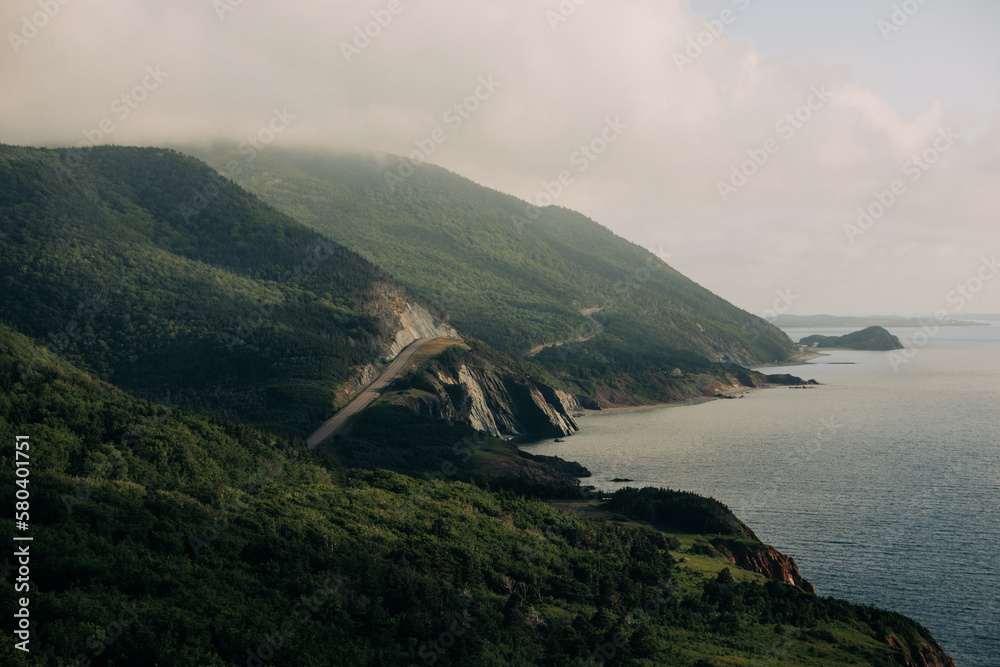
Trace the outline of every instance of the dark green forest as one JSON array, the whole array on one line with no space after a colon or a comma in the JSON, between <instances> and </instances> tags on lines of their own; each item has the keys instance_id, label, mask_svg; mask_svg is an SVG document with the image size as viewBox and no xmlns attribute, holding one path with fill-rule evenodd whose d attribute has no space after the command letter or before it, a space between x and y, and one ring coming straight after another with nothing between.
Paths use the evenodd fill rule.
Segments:
<instances>
[{"instance_id":1,"label":"dark green forest","mask_svg":"<svg viewBox=\"0 0 1000 667\"><path fill-rule=\"evenodd\" d=\"M30 549L31 654L16 650L11 632L0 635L2 665L40 667L131 666L584 665L853 664L894 665L940 652L927 630L898 614L824 598L737 567L729 558L735 549L765 549L726 507L711 499L665 489L626 489L607 496L505 442L392 405L375 405L319 450L304 449L300 438L333 412L335 390L363 364L377 363L397 326L398 303L436 303L417 294L418 282L398 283L381 267L286 216L188 156L164 149L96 148L86 153L0 146L0 469L0 497L27 496ZM708 345L756 346L761 359L784 354L785 340L764 335L739 338L746 320L693 284L677 292L677 308L641 332L639 303L663 313L667 303L638 289L631 305L607 309L606 332L565 356L553 348L526 360L519 346L544 329L562 336L558 306L529 300L506 328L503 308L462 326L499 331L499 351L478 340L442 352L440 364L483 359L516 376L584 388L596 397L613 385L623 398L700 391L715 373L743 368L710 363ZM11 620L26 592L14 591L18 565L8 549L1 557L0 614ZM405 203L426 224L449 196L447 187L420 207L416 198ZM591 261L583 246L604 238L585 225L563 248L579 248L581 267ZM680 343L696 323L708 331L694 347ZM453 323L489 291L482 287L465 307L455 301ZM30 479L12 475L18 458L30 461ZM558 292L561 304L599 292ZM17 531L12 512L0 519L8 537ZM585 506L591 519L565 511ZM581 286L600 282L577 272ZM622 267L609 259L607 277ZM518 320L534 308L538 319Z\"/></svg>"},{"instance_id":2,"label":"dark green forest","mask_svg":"<svg viewBox=\"0 0 1000 667\"><path fill-rule=\"evenodd\" d=\"M558 206L532 210L525 202L474 183L438 167L423 165L410 177L390 187L385 176L396 160L272 148L248 164L240 164L235 179L276 207L329 238L353 248L446 311L457 327L501 350L522 354L535 346L584 337L593 332L593 323L579 312L584 309L601 308L594 316L604 325L605 332L584 344L559 350L543 359L554 372L577 378L581 365L613 379L636 374L628 368L646 364L655 369L706 365L723 359L747 364L786 359L796 348L779 329L737 308L680 274L648 251L621 238L590 219ZM234 156L224 147L184 148L221 170ZM563 368L567 362L575 366L570 373Z\"/></svg>"},{"instance_id":3,"label":"dark green forest","mask_svg":"<svg viewBox=\"0 0 1000 667\"><path fill-rule=\"evenodd\" d=\"M14 637L5 632L0 647L7 664L40 667L63 665L284 665L302 667L329 665L711 665L738 659L809 665L859 663L894 666L905 652L935 647L927 631L901 615L818 597L720 564L717 574L705 574L678 564L685 553L676 537L633 521L580 520L555 509L534 496L459 482L340 467L331 455L314 453L253 427L219 421L145 401L99 381L52 356L27 385L18 371L39 349L26 338L0 326L0 467L12 469L14 435L31 435L32 629L31 657L13 649ZM704 526L729 514L712 501L682 494L661 520L674 525L700 523L698 506L712 508ZM8 559L0 608L7 619L14 613L13 570ZM608 507L631 513L633 494L619 491ZM13 497L13 478L4 474L0 494ZM14 530L12 517L0 519L8 535ZM893 648L884 640L891 635L903 649Z\"/></svg>"},{"instance_id":4,"label":"dark green forest","mask_svg":"<svg viewBox=\"0 0 1000 667\"><path fill-rule=\"evenodd\" d=\"M419 300L361 257L283 216L196 161L169 150L96 148L69 174L52 167L70 152L0 147L0 309L0 320L47 344L50 349L104 379L144 396L300 436L330 416L334 388L352 375L354 367L377 360L395 325L391 305L396 298ZM193 193L215 192L194 215L190 210Z\"/></svg>"}]
</instances>

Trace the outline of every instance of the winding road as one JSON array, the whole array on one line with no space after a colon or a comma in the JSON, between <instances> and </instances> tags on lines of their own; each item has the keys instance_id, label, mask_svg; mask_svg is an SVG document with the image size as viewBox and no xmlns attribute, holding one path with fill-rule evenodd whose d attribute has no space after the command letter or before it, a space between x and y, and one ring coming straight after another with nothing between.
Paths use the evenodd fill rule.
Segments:
<instances>
[{"instance_id":1,"label":"winding road","mask_svg":"<svg viewBox=\"0 0 1000 667\"><path fill-rule=\"evenodd\" d=\"M595 307L580 310L581 315L587 317L592 323L592 328L589 333L569 341L559 341L537 346L531 349L526 356L533 357L540 353L543 350L552 347L573 343L582 343L588 341L604 332L604 325L594 318L593 314L603 311L602 307Z\"/></svg>"},{"instance_id":2,"label":"winding road","mask_svg":"<svg viewBox=\"0 0 1000 667\"><path fill-rule=\"evenodd\" d=\"M425 338L416 340L404 349L384 372L352 401L311 435L306 442L310 449L314 448L338 430L352 416L369 405L403 369L414 355L425 345L437 338Z\"/></svg>"}]
</instances>

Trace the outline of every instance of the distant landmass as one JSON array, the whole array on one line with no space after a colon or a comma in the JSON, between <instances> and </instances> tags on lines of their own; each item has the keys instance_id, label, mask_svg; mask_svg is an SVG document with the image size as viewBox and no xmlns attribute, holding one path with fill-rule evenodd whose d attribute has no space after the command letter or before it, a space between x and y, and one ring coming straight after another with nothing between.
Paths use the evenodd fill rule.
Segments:
<instances>
[{"instance_id":1,"label":"distant landmass","mask_svg":"<svg viewBox=\"0 0 1000 667\"><path fill-rule=\"evenodd\" d=\"M897 316L850 316L814 315L799 315L783 314L768 320L773 324L781 328L868 327L876 326L885 327L922 327L932 320L933 316L926 318L916 318ZM951 319L942 321L933 320L940 326L986 326L985 323L966 320ZM1000 319L1000 315L968 315L967 317L978 319Z\"/></svg>"},{"instance_id":2,"label":"distant landmass","mask_svg":"<svg viewBox=\"0 0 1000 667\"><path fill-rule=\"evenodd\" d=\"M830 348L858 350L890 351L904 348L899 339L880 326L874 326L842 336L833 336L813 335L800 339L799 344L809 347Z\"/></svg>"}]
</instances>

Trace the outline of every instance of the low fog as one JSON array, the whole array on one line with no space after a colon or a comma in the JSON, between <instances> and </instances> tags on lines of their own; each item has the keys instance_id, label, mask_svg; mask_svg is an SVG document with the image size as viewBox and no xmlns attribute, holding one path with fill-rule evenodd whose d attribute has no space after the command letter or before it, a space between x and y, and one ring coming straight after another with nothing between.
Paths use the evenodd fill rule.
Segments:
<instances>
[{"instance_id":1,"label":"low fog","mask_svg":"<svg viewBox=\"0 0 1000 667\"><path fill-rule=\"evenodd\" d=\"M280 116L288 123L272 144L397 154L436 164L529 201L576 209L651 250L695 280L742 307L760 314L779 301L789 313L906 314L1000 312L1000 225L1000 129L1000 43L994 38L1000 13L997 3L968 1L800 3L754 0L680 1L519 0L501 3L472 0L366 0L362 2L195 0L164 2L10 0L0 10L5 39L0 66L0 142L27 145L176 145L220 139L238 145ZM972 290L960 309L950 295L958 286Z\"/></svg>"}]
</instances>

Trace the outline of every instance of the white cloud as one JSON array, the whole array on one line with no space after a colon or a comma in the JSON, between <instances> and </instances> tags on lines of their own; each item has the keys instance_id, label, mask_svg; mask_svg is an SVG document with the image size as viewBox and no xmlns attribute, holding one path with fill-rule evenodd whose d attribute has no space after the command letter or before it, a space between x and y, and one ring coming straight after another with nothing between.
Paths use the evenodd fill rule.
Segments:
<instances>
[{"instance_id":1,"label":"white cloud","mask_svg":"<svg viewBox=\"0 0 1000 667\"><path fill-rule=\"evenodd\" d=\"M620 117L630 128L567 191L558 204L576 208L646 247L668 248L675 267L737 304L758 312L770 305L775 289L793 288L800 311L931 312L952 284L976 267L980 254L1000 251L997 104L1000 92L994 80L979 100L936 102L914 116L903 113L854 74L854 62L803 62L755 52L742 40L723 33L681 72L673 58L706 28L682 1L585 2L553 31L544 12L558 9L558 0L524 0L501 5L483 0L399 0L402 9L348 64L341 49L389 0L341 3L295 0L278 5L246 0L220 20L209 0L149 4L106 0L68 4L15 55L10 47L1 60L0 139L8 143L73 144L110 114L110 102L140 82L146 66L159 64L171 76L107 137L113 143L172 143L220 136L236 142L265 123L274 107L286 107L298 117L281 141L406 153L443 122L442 113L474 92L479 76L492 75L503 85L444 144L431 160L498 189L531 199L569 163L573 150L598 135L607 118ZM937 129L951 125L963 136L882 218L851 245L842 228L903 174L904 161L932 145ZM717 184L770 138L781 148L724 204ZM789 137L774 124L806 103L812 87L820 84L834 95ZM0 27L14 31L38 5L20 0L0 8ZM975 309L1000 311L1000 283L981 294ZM755 10L734 3L735 28ZM912 87L920 87L920 71L913 71Z\"/></svg>"}]
</instances>

